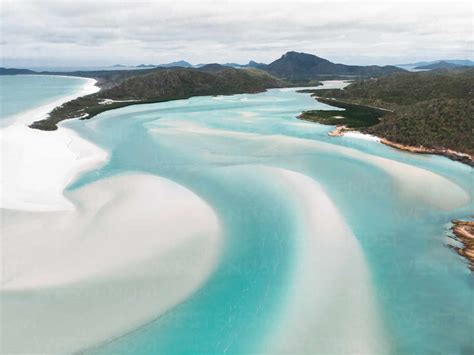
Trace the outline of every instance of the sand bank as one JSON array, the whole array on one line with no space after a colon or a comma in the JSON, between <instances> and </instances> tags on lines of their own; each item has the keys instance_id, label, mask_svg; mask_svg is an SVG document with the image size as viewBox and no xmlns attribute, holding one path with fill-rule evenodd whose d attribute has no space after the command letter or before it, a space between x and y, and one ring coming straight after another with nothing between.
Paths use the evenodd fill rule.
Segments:
<instances>
[{"instance_id":1,"label":"sand bank","mask_svg":"<svg viewBox=\"0 0 474 355\"><path fill-rule=\"evenodd\" d=\"M63 195L64 188L81 172L94 167L107 160L107 153L94 145L83 139L72 130L61 127L55 132L46 132L32 129L27 126L32 122L44 118L55 107L76 97L96 92L95 80L89 79L84 79L85 84L75 95L71 95L26 112L14 116L11 124L0 130L0 143L2 150L0 157L0 183L2 187L0 191L0 208L21 210L44 211L71 209L72 205Z\"/></svg>"},{"instance_id":2,"label":"sand bank","mask_svg":"<svg viewBox=\"0 0 474 355\"><path fill-rule=\"evenodd\" d=\"M443 210L447 210L465 205L470 201L470 195L459 186L447 178L428 170L394 160L370 154L351 148L324 142L281 135L267 135L209 128L194 122L183 121L178 123L162 120L165 122L150 127L150 131L160 138L160 144L166 144L168 139L172 145L176 134L180 136L187 135L188 142L193 145L195 151L201 149L203 154L212 154L218 162L232 163L227 139L238 139L240 143L244 139L254 146L254 158L258 159L262 158L268 159L274 156L283 157L307 153L310 148L320 153L336 153L374 166L388 174L394 183L397 193L417 203L421 202L433 207ZM203 136L213 140L211 144L215 147L222 146L222 152L216 148L209 152L209 141L203 141ZM235 161L240 161L240 153L237 145L234 153Z\"/></svg>"},{"instance_id":3,"label":"sand bank","mask_svg":"<svg viewBox=\"0 0 474 355\"><path fill-rule=\"evenodd\" d=\"M300 229L296 237L296 247L295 268L288 287L287 299L282 302L282 314L266 349L261 350L267 353L320 354L383 354L388 352L382 323L378 318L378 312L368 269L361 248L339 212L320 186L313 179L298 173L282 169L266 168L274 178L283 180L300 214Z\"/></svg>"},{"instance_id":4,"label":"sand bank","mask_svg":"<svg viewBox=\"0 0 474 355\"><path fill-rule=\"evenodd\" d=\"M190 295L203 283L216 265L220 248L219 223L212 209L201 199L185 188L169 180L147 175L122 175L93 183L69 193L68 197L78 208L72 211L42 212L5 211L2 225L3 267L2 293L2 353L71 353L120 335L152 320Z\"/></svg>"}]
</instances>

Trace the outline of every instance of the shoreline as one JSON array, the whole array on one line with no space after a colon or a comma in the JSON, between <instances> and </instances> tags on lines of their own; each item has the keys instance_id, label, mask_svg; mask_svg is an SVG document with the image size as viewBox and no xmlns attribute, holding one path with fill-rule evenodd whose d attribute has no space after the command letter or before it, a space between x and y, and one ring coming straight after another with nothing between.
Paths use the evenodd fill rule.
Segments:
<instances>
[{"instance_id":1,"label":"shoreline","mask_svg":"<svg viewBox=\"0 0 474 355\"><path fill-rule=\"evenodd\" d=\"M22 123L27 125L31 124L36 120L40 120L46 118L52 110L53 110L57 107L61 106L67 102L83 96L89 95L100 91L100 89L97 85L97 80L91 78L67 76L53 76L56 77L60 77L70 79L79 79L85 82L77 92L45 103L35 108L24 110L7 118L12 122L8 125L1 128L6 128L11 125ZM29 76L39 76L35 74L26 74Z\"/></svg>"},{"instance_id":2,"label":"shoreline","mask_svg":"<svg viewBox=\"0 0 474 355\"><path fill-rule=\"evenodd\" d=\"M64 196L64 189L82 172L93 168L105 162L108 158L107 152L82 138L70 128L60 127L55 135L51 136L47 132L31 129L27 124L47 116L50 111L77 97L99 91L95 79L77 77L85 82L75 93L53 100L35 108L24 111L11 116L11 123L0 129L0 143L3 149L0 159L2 173L0 179L3 188L0 192L0 208L13 210L44 211L71 210L73 206L69 200Z\"/></svg>"},{"instance_id":3,"label":"shoreline","mask_svg":"<svg viewBox=\"0 0 474 355\"><path fill-rule=\"evenodd\" d=\"M428 148L421 146L411 146L393 142L385 138L381 138L380 141L381 143L391 147L404 151L421 154L429 154L440 155L448 158L452 160L460 162L468 165L474 168L474 157L468 154L460 152L445 148L440 149Z\"/></svg>"},{"instance_id":4,"label":"shoreline","mask_svg":"<svg viewBox=\"0 0 474 355\"><path fill-rule=\"evenodd\" d=\"M356 132L361 135L366 135L374 138L383 144L399 150L406 151L411 153L440 155L452 160L474 167L474 156L470 154L457 151L447 148L430 148L422 146L415 146L394 142L382 136L375 136L361 132L357 129L362 129L377 125L375 124L369 124L365 126L351 128L344 122L324 122L329 119L323 116L314 118L310 117L306 117L306 114L314 112L310 110L301 112L297 117L298 119L330 126L335 126L335 128L328 133L329 136L334 137L344 136L346 132ZM376 110L380 112L390 113L395 111L388 109L369 105L355 104L333 98L318 97L315 92L311 93L309 89L310 96L317 101L330 106L338 108L346 108L342 111L347 111L350 106ZM314 110L317 112L333 112L330 110ZM342 115L341 119L346 117Z\"/></svg>"},{"instance_id":5,"label":"shoreline","mask_svg":"<svg viewBox=\"0 0 474 355\"><path fill-rule=\"evenodd\" d=\"M341 137L346 135L347 132L356 133L362 136L374 137L373 141L374 140L378 141L382 144L399 150L408 152L416 154L429 154L443 156L449 159L465 164L469 166L474 167L474 157L466 153L458 152L447 148L437 149L420 146L419 147L415 146L406 145L394 142L391 141L383 137L374 136L369 134L366 134L355 129L353 129L344 125L337 125L334 129L328 132L328 136L335 137ZM299 115L298 119L302 119Z\"/></svg>"},{"instance_id":6,"label":"shoreline","mask_svg":"<svg viewBox=\"0 0 474 355\"><path fill-rule=\"evenodd\" d=\"M474 273L474 221L452 220L452 225L450 229L455 237L449 237L458 241L463 245L462 247L450 246L452 248L462 257L468 262L468 267L470 271Z\"/></svg>"}]
</instances>

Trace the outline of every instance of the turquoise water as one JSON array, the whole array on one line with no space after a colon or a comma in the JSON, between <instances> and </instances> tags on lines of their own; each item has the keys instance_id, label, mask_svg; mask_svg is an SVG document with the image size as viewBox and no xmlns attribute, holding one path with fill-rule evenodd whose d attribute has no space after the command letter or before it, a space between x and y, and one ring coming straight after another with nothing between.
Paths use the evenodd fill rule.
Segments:
<instances>
[{"instance_id":1,"label":"turquoise water","mask_svg":"<svg viewBox=\"0 0 474 355\"><path fill-rule=\"evenodd\" d=\"M302 110L330 108L307 95L288 90L274 89L261 94L218 97L202 97L156 104L132 106L104 113L88 121L71 121L63 124L110 152L110 160L102 167L83 174L67 188L72 190L107 177L132 171L154 174L168 178L188 188L205 200L218 215L223 230L224 250L216 270L197 292L165 314L122 336L90 348L87 352L97 354L179 354L214 353L243 354L263 352L275 340L274 325L282 319L281 311L288 301L288 292L298 259L299 217L303 212L301 202L290 195L285 185L264 166L287 169L309 176L319 182L336 206L360 244L368 264L376 300L376 306L387 335L387 354L468 354L473 352L474 310L473 280L463 260L445 245L446 224L452 219L471 215L474 208L472 200L473 169L441 157L405 154L372 141L327 137L328 127L299 121L295 118ZM446 211L430 205L414 196L402 195L392 177L379 167L363 159L355 159L341 147L372 156L379 156L432 171L456 183L470 194L471 203ZM56 97L74 92L84 81L55 77L2 77L2 107L10 106L10 115L33 108ZM351 276L351 260L347 260L347 276ZM309 272L325 273L324 267Z\"/></svg>"},{"instance_id":2,"label":"turquoise water","mask_svg":"<svg viewBox=\"0 0 474 355\"><path fill-rule=\"evenodd\" d=\"M201 289L185 302L151 323L119 338L92 349L91 353L106 354L129 353L139 354L162 353L250 353L261 350L265 343L272 341L271 328L283 303L293 266L298 256L294 249L297 214L301 212L299 207L271 175L261 173L260 166L278 167L300 172L317 180L324 188L345 218L362 247L370 268L380 315L387 330L391 353L463 354L473 350L470 332L474 329L472 279L463 261L444 245L445 224L453 218L467 216L473 209L473 203L453 210L443 211L409 196L401 196L389 175L378 167L349 157L338 150L339 145L431 170L454 181L472 194L473 169L440 157L405 154L371 141L327 137L328 127L304 123L295 118L303 109L327 108L306 95L287 90L270 90L262 94L221 97L202 97L172 102L130 107L105 113L89 122L79 121L66 123L84 137L111 152L110 161L103 167L85 174L69 187L74 189L90 182L127 171L140 171L167 177L185 186L206 200L218 214L225 231L225 253L217 270ZM313 142L328 142L330 146L312 146Z\"/></svg>"},{"instance_id":3,"label":"turquoise water","mask_svg":"<svg viewBox=\"0 0 474 355\"><path fill-rule=\"evenodd\" d=\"M0 124L4 124L7 119L12 116L20 113L54 101L66 96L76 93L84 84L85 79L55 76L27 75L6 75L0 77L0 113Z\"/></svg>"}]
</instances>

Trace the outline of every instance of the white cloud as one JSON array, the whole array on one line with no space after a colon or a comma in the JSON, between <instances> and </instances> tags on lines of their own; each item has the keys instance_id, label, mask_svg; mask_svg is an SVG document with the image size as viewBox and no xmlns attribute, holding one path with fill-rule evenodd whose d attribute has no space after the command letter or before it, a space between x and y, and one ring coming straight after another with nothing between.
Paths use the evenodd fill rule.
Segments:
<instances>
[{"instance_id":1,"label":"white cloud","mask_svg":"<svg viewBox=\"0 0 474 355\"><path fill-rule=\"evenodd\" d=\"M1 22L1 53L5 63L26 61L30 63L63 65L128 63L161 63L181 59L193 62L245 62L251 59L266 62L272 61L288 50L305 51L339 62L352 63L395 63L422 59L473 58L473 6L470 2L386 1L347 2L341 1L205 1L150 1L114 0L93 1L3 0L0 10Z\"/></svg>"}]
</instances>

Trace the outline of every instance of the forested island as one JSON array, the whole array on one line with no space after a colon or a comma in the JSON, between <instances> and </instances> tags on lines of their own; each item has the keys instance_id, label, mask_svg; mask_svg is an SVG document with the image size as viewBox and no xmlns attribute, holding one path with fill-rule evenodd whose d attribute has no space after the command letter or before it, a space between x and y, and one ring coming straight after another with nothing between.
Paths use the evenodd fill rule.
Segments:
<instances>
[{"instance_id":1,"label":"forested island","mask_svg":"<svg viewBox=\"0 0 474 355\"><path fill-rule=\"evenodd\" d=\"M379 78L354 82L342 90L336 89L325 90L321 89L312 90L312 94L317 100L334 106L346 108L346 111L308 111L303 113L300 118L325 124L343 125L350 129L354 129L381 137L383 143L399 148L415 152L440 154L473 165L474 145L474 68L463 70L445 70L411 73L399 73ZM365 109L366 113L361 114Z\"/></svg>"},{"instance_id":2,"label":"forested island","mask_svg":"<svg viewBox=\"0 0 474 355\"><path fill-rule=\"evenodd\" d=\"M238 69L226 67L216 64L210 64L198 69L188 68L175 68L151 70L128 78L128 73L119 73L107 77L106 87L110 86L111 81L117 84L91 95L83 96L57 107L50 113L48 118L32 123L29 127L44 130L57 130L57 123L63 120L74 118L89 119L102 112L109 110L136 104L153 103L206 95L224 95L261 92L269 88L276 88L290 85L278 79L259 69Z\"/></svg>"}]
</instances>

